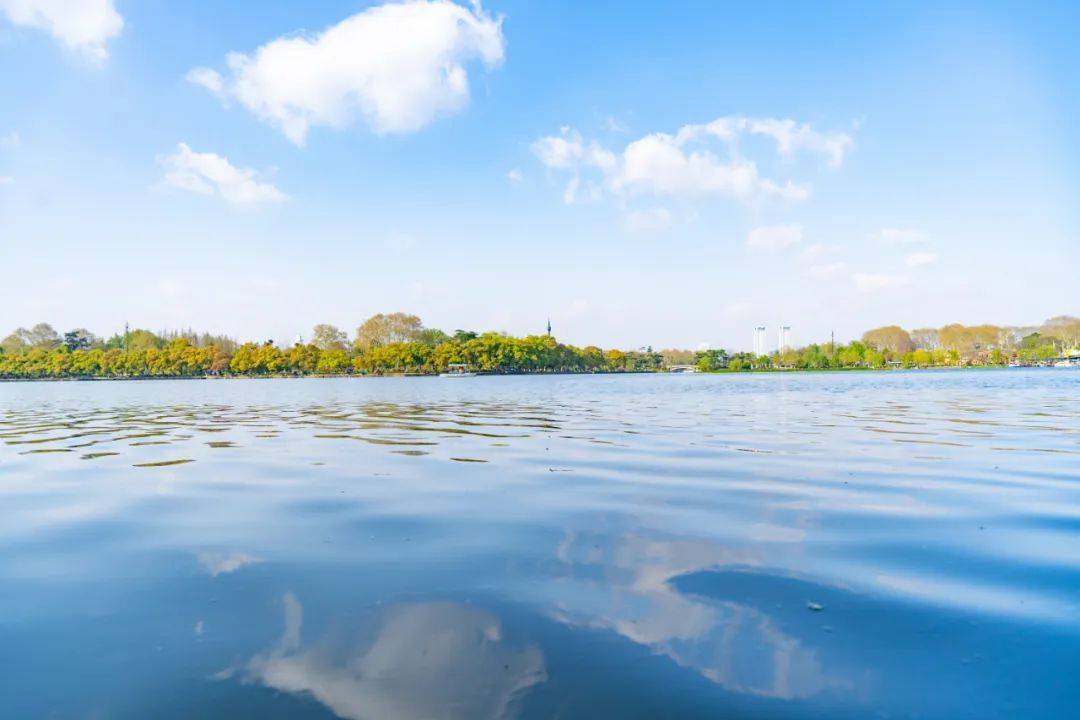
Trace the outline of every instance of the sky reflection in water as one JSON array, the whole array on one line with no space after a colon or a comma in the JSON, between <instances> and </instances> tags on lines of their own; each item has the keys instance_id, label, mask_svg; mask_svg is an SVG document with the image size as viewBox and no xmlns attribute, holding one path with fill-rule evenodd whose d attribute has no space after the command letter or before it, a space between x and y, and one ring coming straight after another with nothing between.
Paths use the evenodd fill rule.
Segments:
<instances>
[{"instance_id":1,"label":"sky reflection in water","mask_svg":"<svg viewBox=\"0 0 1080 720\"><path fill-rule=\"evenodd\" d=\"M646 717L1071 717L1080 699L1074 678L1080 659L1080 373L1065 370L706 377L592 377L3 384L0 393L0 699L13 717L328 717L357 718Z\"/></svg>"}]
</instances>

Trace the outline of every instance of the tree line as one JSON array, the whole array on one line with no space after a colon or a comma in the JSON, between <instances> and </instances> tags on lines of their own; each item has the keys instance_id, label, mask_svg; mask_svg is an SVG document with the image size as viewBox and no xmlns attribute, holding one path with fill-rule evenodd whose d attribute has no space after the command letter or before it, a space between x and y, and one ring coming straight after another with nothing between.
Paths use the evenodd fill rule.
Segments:
<instances>
[{"instance_id":1,"label":"tree line","mask_svg":"<svg viewBox=\"0 0 1080 720\"><path fill-rule=\"evenodd\" d=\"M721 350L605 350L594 346L578 347L557 342L550 334L515 337L500 333L457 330L452 334L424 326L419 317L402 313L377 314L360 325L352 336L329 324L316 325L310 339L282 348L270 341L241 343L227 336L185 331L155 332L136 328L101 339L82 327L61 334L46 323L16 330L0 341L0 378L90 378L428 374L443 372L455 365L486 373L596 372L649 372L693 364L700 371L809 370L902 367L983 366L1046 363L1080 346L1080 318L1060 316L1033 327L966 326L954 324L935 329L925 328L907 331L893 324L865 332L861 339L844 344L822 343L761 355Z\"/></svg>"},{"instance_id":2,"label":"tree line","mask_svg":"<svg viewBox=\"0 0 1080 720\"><path fill-rule=\"evenodd\" d=\"M352 339L343 331L327 323L315 326L310 341L299 341L289 347L279 347L271 341L239 343L229 337L191 332L156 333L140 328L102 339L81 328L61 334L46 323L16 330L0 342L0 378L109 378L160 377L434 374L456 365L487 373L618 372L657 371L663 367L663 357L650 349L627 351L561 344L549 335L515 337L500 333L457 330L453 335L423 325L418 316L399 313L374 315L358 327Z\"/></svg>"},{"instance_id":3,"label":"tree line","mask_svg":"<svg viewBox=\"0 0 1080 720\"><path fill-rule=\"evenodd\" d=\"M989 325L967 326L952 323L939 328L922 328L909 331L895 325L879 327L865 332L860 339L845 344L823 343L787 349L760 356L749 353L736 353L729 356L722 351L701 351L695 357L698 369L704 371L728 370L733 371L790 369L809 370L902 367L906 368L1002 366L1014 364L1035 365L1048 363L1066 354L1080 353L1080 318L1058 315L1039 326L1014 327Z\"/></svg>"}]
</instances>

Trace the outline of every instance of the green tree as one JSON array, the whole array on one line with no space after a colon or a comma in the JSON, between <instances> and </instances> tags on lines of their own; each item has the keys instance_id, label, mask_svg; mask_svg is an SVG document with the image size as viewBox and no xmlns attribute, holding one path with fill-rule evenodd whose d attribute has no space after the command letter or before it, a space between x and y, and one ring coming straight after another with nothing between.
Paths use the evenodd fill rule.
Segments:
<instances>
[{"instance_id":1,"label":"green tree","mask_svg":"<svg viewBox=\"0 0 1080 720\"><path fill-rule=\"evenodd\" d=\"M428 346L433 348L452 339L444 331L433 328L423 328L416 336L416 340Z\"/></svg>"},{"instance_id":2,"label":"green tree","mask_svg":"<svg viewBox=\"0 0 1080 720\"><path fill-rule=\"evenodd\" d=\"M124 350L145 351L151 349L160 349L164 344L164 340L156 334L148 330L142 329L135 329L122 334L113 335L106 342L106 348L116 348Z\"/></svg>"},{"instance_id":3,"label":"green tree","mask_svg":"<svg viewBox=\"0 0 1080 720\"><path fill-rule=\"evenodd\" d=\"M87 330L82 328L77 328L64 334L63 344L68 350L73 352L77 350L88 349L96 340L95 336Z\"/></svg>"},{"instance_id":4,"label":"green tree","mask_svg":"<svg viewBox=\"0 0 1080 720\"><path fill-rule=\"evenodd\" d=\"M346 350L335 348L322 352L318 360L317 371L322 374L341 374L347 372L350 368L350 359Z\"/></svg>"},{"instance_id":5,"label":"green tree","mask_svg":"<svg viewBox=\"0 0 1080 720\"><path fill-rule=\"evenodd\" d=\"M704 372L713 372L728 368L730 362L727 352L722 349L698 351L694 356L694 363L699 371Z\"/></svg>"},{"instance_id":6,"label":"green tree","mask_svg":"<svg viewBox=\"0 0 1080 720\"><path fill-rule=\"evenodd\" d=\"M303 375L315 372L323 372L319 368L323 356L331 352L339 352L344 354L344 349L332 347L322 351L315 343L307 344L298 343L284 353L283 363L285 371L298 375Z\"/></svg>"},{"instance_id":7,"label":"green tree","mask_svg":"<svg viewBox=\"0 0 1080 720\"><path fill-rule=\"evenodd\" d=\"M886 362L886 358L883 353L875 349L868 349L865 354L864 358L867 365L874 368L881 368L885 366Z\"/></svg>"}]
</instances>

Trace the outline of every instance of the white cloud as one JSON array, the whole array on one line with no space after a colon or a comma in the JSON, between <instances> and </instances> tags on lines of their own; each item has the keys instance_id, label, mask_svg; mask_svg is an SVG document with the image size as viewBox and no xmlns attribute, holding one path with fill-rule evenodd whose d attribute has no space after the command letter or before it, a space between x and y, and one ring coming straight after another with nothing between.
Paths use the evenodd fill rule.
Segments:
<instances>
[{"instance_id":1,"label":"white cloud","mask_svg":"<svg viewBox=\"0 0 1080 720\"><path fill-rule=\"evenodd\" d=\"M200 86L209 91L216 96L224 98L224 81L220 73L212 69L204 67L200 67L191 70L184 76L187 81Z\"/></svg>"},{"instance_id":2,"label":"white cloud","mask_svg":"<svg viewBox=\"0 0 1080 720\"><path fill-rule=\"evenodd\" d=\"M710 136L734 145L740 137L747 134L767 137L773 140L782 156L789 157L800 151L824 156L830 166L837 167L841 164L846 153L853 145L853 137L844 133L822 133L815 130L808 124L789 119L765 118L749 118L737 116L724 116L706 124L688 125L679 130L679 138L686 141Z\"/></svg>"},{"instance_id":3,"label":"white cloud","mask_svg":"<svg viewBox=\"0 0 1080 720\"><path fill-rule=\"evenodd\" d=\"M901 245L922 244L928 241L926 235L920 232L906 229L886 228L879 231L878 237L881 242L888 245Z\"/></svg>"},{"instance_id":4,"label":"white cloud","mask_svg":"<svg viewBox=\"0 0 1080 720\"><path fill-rule=\"evenodd\" d=\"M612 151L593 141L587 141L573 128L563 127L559 134L540 138L532 144L533 153L549 169L567 173L567 189L564 195L569 201L577 198L584 177L601 193L620 199L642 195L686 199L724 196L747 202L768 197L790 200L805 200L810 194L809 188L789 180L780 181L763 177L754 161L742 157L738 148L738 139L750 135L771 137L781 157L803 152L824 156L829 165L839 165L854 140L846 134L822 134L804 123L772 118L747 118L734 116L719 118L706 124L684 126L674 133L652 133L629 142L620 151Z\"/></svg>"},{"instance_id":5,"label":"white cloud","mask_svg":"<svg viewBox=\"0 0 1080 720\"><path fill-rule=\"evenodd\" d=\"M659 207L646 210L632 211L626 214L624 218L624 226L627 231L640 233L657 232L670 228L672 221L671 213L667 209Z\"/></svg>"},{"instance_id":6,"label":"white cloud","mask_svg":"<svg viewBox=\"0 0 1080 720\"><path fill-rule=\"evenodd\" d=\"M790 119L754 119L746 120L750 134L766 135L775 140L781 155L789 156L798 151L802 150L826 156L830 166L837 167L842 164L845 155L854 143L852 137L843 133L824 134L814 130L809 124L796 122Z\"/></svg>"},{"instance_id":7,"label":"white cloud","mask_svg":"<svg viewBox=\"0 0 1080 720\"><path fill-rule=\"evenodd\" d=\"M863 292L871 292L899 288L907 284L907 278L902 276L873 273L860 273L853 274L853 280L857 289Z\"/></svg>"},{"instance_id":8,"label":"white cloud","mask_svg":"<svg viewBox=\"0 0 1080 720\"><path fill-rule=\"evenodd\" d=\"M581 178L576 175L569 180L563 194L563 199L566 204L584 203L597 203L604 197L604 188L599 184L592 181L587 181L583 182Z\"/></svg>"},{"instance_id":9,"label":"white cloud","mask_svg":"<svg viewBox=\"0 0 1080 720\"><path fill-rule=\"evenodd\" d=\"M175 153L160 159L166 171L164 182L173 187L204 195L217 195L232 205L252 205L284 201L288 197L272 185L256 180L257 174L254 170L234 167L225 157L212 153L198 153L184 143L180 143Z\"/></svg>"},{"instance_id":10,"label":"white cloud","mask_svg":"<svg viewBox=\"0 0 1080 720\"><path fill-rule=\"evenodd\" d=\"M250 111L282 131L294 144L303 145L311 126L348 127L358 113L375 133L402 133L416 131L438 118L460 112L469 101L469 80L465 65L475 59L492 68L502 62L505 45L500 20L487 15L477 2L470 9L446 0L412 0L369 7L315 35L290 35L277 38L248 54L233 52L225 58L230 71L227 79L207 68L195 68L187 78L221 96L234 98Z\"/></svg>"},{"instance_id":11,"label":"white cloud","mask_svg":"<svg viewBox=\"0 0 1080 720\"><path fill-rule=\"evenodd\" d=\"M85 53L94 60L102 60L107 57L106 42L120 34L124 24L123 19L114 7L113 0L0 0L0 10L14 24L45 30L69 48Z\"/></svg>"},{"instance_id":12,"label":"white cloud","mask_svg":"<svg viewBox=\"0 0 1080 720\"><path fill-rule=\"evenodd\" d=\"M523 177L521 170L517 168L514 168L507 172L506 177L507 180L512 183L518 183L522 181Z\"/></svg>"},{"instance_id":13,"label":"white cloud","mask_svg":"<svg viewBox=\"0 0 1080 720\"><path fill-rule=\"evenodd\" d=\"M803 232L801 224L790 224L758 227L751 231L746 242L747 246L753 249L773 252L785 249L801 242Z\"/></svg>"},{"instance_id":14,"label":"white cloud","mask_svg":"<svg viewBox=\"0 0 1080 720\"><path fill-rule=\"evenodd\" d=\"M555 169L572 169L591 166L605 170L615 167L616 159L614 154L604 149L594 142L585 143L580 133L571 127L563 126L558 136L548 136L535 141L532 145L533 152L547 167Z\"/></svg>"},{"instance_id":15,"label":"white cloud","mask_svg":"<svg viewBox=\"0 0 1080 720\"><path fill-rule=\"evenodd\" d=\"M938 257L937 253L929 252L916 252L908 255L905 259L905 264L909 267L919 267L933 264L937 261Z\"/></svg>"},{"instance_id":16,"label":"white cloud","mask_svg":"<svg viewBox=\"0 0 1080 720\"><path fill-rule=\"evenodd\" d=\"M723 195L744 199L757 195L775 195L790 199L804 199L809 192L790 183L782 186L760 177L755 163L742 160L724 161L708 150L687 151L675 136L658 133L633 141L623 151L618 173L611 178L611 186L617 192L631 194L649 194L679 197Z\"/></svg>"}]
</instances>

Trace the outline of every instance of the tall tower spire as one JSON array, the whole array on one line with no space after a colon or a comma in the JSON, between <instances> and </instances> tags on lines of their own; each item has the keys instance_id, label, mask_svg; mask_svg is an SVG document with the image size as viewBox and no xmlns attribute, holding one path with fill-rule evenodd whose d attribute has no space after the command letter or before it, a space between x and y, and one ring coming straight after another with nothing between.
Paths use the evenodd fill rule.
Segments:
<instances>
[{"instance_id":1,"label":"tall tower spire","mask_svg":"<svg viewBox=\"0 0 1080 720\"><path fill-rule=\"evenodd\" d=\"M547 336L551 336L552 329L551 326L550 317L548 317L547 322Z\"/></svg>"}]
</instances>

